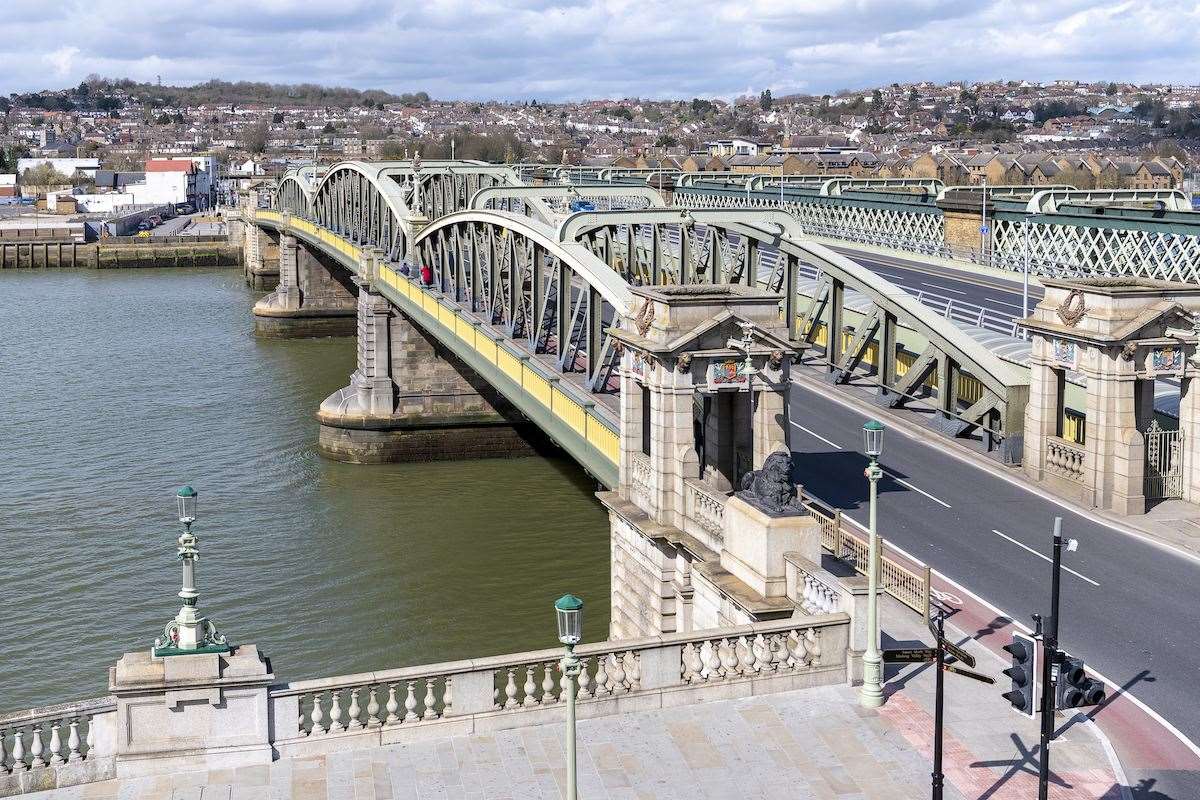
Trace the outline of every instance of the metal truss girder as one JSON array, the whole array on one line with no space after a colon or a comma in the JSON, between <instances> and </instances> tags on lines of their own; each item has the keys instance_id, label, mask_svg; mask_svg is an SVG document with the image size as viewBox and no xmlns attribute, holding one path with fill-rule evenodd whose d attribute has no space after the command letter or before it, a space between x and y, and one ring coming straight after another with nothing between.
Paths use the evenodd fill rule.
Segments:
<instances>
[{"instance_id":1,"label":"metal truss girder","mask_svg":"<svg viewBox=\"0 0 1200 800\"><path fill-rule=\"evenodd\" d=\"M848 382L853 372L861 362L872 340L880 328L883 316L882 310L878 308L873 308L871 314L863 319L857 328L850 345L842 355L837 366L837 382L842 383Z\"/></svg>"},{"instance_id":2,"label":"metal truss girder","mask_svg":"<svg viewBox=\"0 0 1200 800\"><path fill-rule=\"evenodd\" d=\"M896 395L890 399L889 405L893 407L900 406L914 395L916 388L921 385L939 365L941 355L934 346L930 345L921 354L891 389Z\"/></svg>"}]
</instances>

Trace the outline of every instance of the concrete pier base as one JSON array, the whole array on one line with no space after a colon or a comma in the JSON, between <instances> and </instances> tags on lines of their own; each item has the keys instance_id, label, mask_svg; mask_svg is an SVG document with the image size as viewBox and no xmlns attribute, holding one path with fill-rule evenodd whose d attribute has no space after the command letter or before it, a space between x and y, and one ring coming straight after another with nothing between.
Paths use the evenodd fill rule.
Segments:
<instances>
[{"instance_id":1,"label":"concrete pier base","mask_svg":"<svg viewBox=\"0 0 1200 800\"><path fill-rule=\"evenodd\" d=\"M293 236L281 234L277 243L278 285L273 292L258 301L253 308L256 335L265 338L300 338L354 335L357 329L357 289L351 273L342 266L300 244Z\"/></svg>"},{"instance_id":2,"label":"concrete pier base","mask_svg":"<svg viewBox=\"0 0 1200 800\"><path fill-rule=\"evenodd\" d=\"M256 305L253 311L255 335L262 338L298 338L341 337L354 335L357 327L356 315L355 311L330 311L318 309L303 309L295 310L264 308Z\"/></svg>"},{"instance_id":3,"label":"concrete pier base","mask_svg":"<svg viewBox=\"0 0 1200 800\"><path fill-rule=\"evenodd\" d=\"M533 455L544 447L536 427L529 423L512 423L506 420L482 419L473 421L467 418L435 420L395 418L391 419L342 417L318 412L319 430L318 449L321 454L333 460L360 464L417 462L479 458L506 458Z\"/></svg>"}]
</instances>

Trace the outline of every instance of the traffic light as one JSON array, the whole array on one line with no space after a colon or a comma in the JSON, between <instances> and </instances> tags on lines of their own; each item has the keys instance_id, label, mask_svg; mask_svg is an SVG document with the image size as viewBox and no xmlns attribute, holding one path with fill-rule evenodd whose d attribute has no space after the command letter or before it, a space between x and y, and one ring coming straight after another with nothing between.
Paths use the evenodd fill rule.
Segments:
<instances>
[{"instance_id":1,"label":"traffic light","mask_svg":"<svg viewBox=\"0 0 1200 800\"><path fill-rule=\"evenodd\" d=\"M1106 699L1104 682L1088 677L1084 660L1063 652L1056 685L1055 710L1063 710L1098 705Z\"/></svg>"},{"instance_id":2,"label":"traffic light","mask_svg":"<svg viewBox=\"0 0 1200 800\"><path fill-rule=\"evenodd\" d=\"M1012 636L1012 642L1002 648L1011 655L1012 666L1002 671L1011 680L1011 689L1001 695L1019 712L1032 718L1038 710L1036 706L1037 686L1038 645L1030 635L1014 632Z\"/></svg>"}]
</instances>

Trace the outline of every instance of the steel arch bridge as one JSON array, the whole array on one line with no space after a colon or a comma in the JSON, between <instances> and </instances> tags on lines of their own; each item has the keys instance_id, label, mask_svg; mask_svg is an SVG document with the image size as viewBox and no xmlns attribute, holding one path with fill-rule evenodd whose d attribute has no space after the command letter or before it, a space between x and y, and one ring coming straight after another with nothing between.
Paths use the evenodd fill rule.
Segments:
<instances>
[{"instance_id":1,"label":"steel arch bridge","mask_svg":"<svg viewBox=\"0 0 1200 800\"><path fill-rule=\"evenodd\" d=\"M935 374L941 386L956 386L959 372L975 377L981 387L977 397L959 398L953 389L938 394L942 420L948 434L983 427L996 439L1019 443L1028 379L955 326L868 269L806 238L798 220L786 211L754 208L688 209L659 207L549 214L546 197L570 187L523 188L513 169L469 164L432 164L341 162L330 167L307 194L300 179L278 198L284 213L258 212L255 221L290 233L326 251L359 276L382 285L390 301L424 325L534 420L556 400L570 412L575 438L551 416L543 427L602 481L612 484L616 474L618 351L609 329L636 314L629 285L681 283L746 283L781 293L792 339L814 341L819 327L827 331L826 361L838 382L863 373L868 349L875 347L874 379L895 406L919 396ZM847 288L868 296L873 306L855 330L842 333L842 301ZM896 367L896 328L900 324L919 334L925 346L902 371ZM809 300L797 294L801 263L819 268L824 288ZM537 378L514 382L510 367L517 362ZM604 196L606 187L586 187L587 195ZM615 188L611 193L619 203L629 193ZM429 283L420 279L421 267L429 267Z\"/></svg>"}]
</instances>

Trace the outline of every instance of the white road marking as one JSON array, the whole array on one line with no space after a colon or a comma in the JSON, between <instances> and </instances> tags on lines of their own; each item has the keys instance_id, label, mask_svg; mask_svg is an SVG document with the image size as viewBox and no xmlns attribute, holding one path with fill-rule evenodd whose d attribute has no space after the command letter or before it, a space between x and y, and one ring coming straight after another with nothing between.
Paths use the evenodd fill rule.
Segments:
<instances>
[{"instance_id":1,"label":"white road marking","mask_svg":"<svg viewBox=\"0 0 1200 800\"><path fill-rule=\"evenodd\" d=\"M792 425L813 436L838 450L844 449L839 445L833 442L811 430L793 421Z\"/></svg>"},{"instance_id":2,"label":"white road marking","mask_svg":"<svg viewBox=\"0 0 1200 800\"><path fill-rule=\"evenodd\" d=\"M995 299L990 299L985 302L1000 304L1011 307L1020 310L1024 310L1022 305ZM1037 304L1035 303L1031 303L1031 308Z\"/></svg>"},{"instance_id":3,"label":"white road marking","mask_svg":"<svg viewBox=\"0 0 1200 800\"><path fill-rule=\"evenodd\" d=\"M1019 541L993 528L993 533L1024 549L1034 555L1048 562L1052 562L1051 558L1039 552ZM1070 573L1096 587L1099 587L1099 583L1063 565L1062 570Z\"/></svg>"},{"instance_id":4,"label":"white road marking","mask_svg":"<svg viewBox=\"0 0 1200 800\"><path fill-rule=\"evenodd\" d=\"M966 295L967 291L958 290L946 287L942 285L925 282L921 282L921 285L930 287L938 290L957 294Z\"/></svg>"},{"instance_id":5,"label":"white road marking","mask_svg":"<svg viewBox=\"0 0 1200 800\"><path fill-rule=\"evenodd\" d=\"M951 505L921 489L906 481L895 476L885 470L885 473L894 480L912 490L917 492L938 503L948 509L953 507Z\"/></svg>"}]
</instances>

